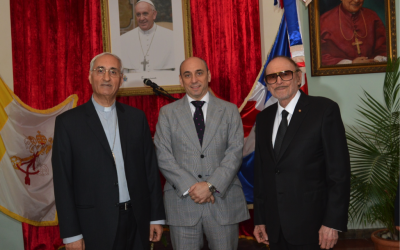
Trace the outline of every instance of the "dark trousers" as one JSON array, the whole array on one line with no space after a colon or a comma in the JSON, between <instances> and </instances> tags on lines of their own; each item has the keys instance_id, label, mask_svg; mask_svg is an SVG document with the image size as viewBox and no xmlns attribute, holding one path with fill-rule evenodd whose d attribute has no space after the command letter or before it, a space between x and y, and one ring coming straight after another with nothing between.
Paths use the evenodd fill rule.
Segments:
<instances>
[{"instance_id":1,"label":"dark trousers","mask_svg":"<svg viewBox=\"0 0 400 250\"><path fill-rule=\"evenodd\" d=\"M285 238L281 229L280 232L278 242L274 243L270 242L270 246L269 244L271 250L321 250L319 244L318 246L318 241L316 244L306 245L293 245L288 242Z\"/></svg>"},{"instance_id":2,"label":"dark trousers","mask_svg":"<svg viewBox=\"0 0 400 250\"><path fill-rule=\"evenodd\" d=\"M118 227L117 232L114 243L113 250L127 250L138 249L135 247L134 249L135 243L135 238L137 230L135 229L137 228L134 217L132 208L127 209L129 210L120 210L119 215Z\"/></svg>"}]
</instances>

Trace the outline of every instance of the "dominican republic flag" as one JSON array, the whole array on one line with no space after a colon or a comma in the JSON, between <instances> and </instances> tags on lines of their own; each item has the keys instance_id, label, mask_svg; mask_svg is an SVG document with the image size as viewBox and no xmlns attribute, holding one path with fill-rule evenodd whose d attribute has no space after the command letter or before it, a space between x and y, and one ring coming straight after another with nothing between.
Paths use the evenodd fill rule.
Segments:
<instances>
[{"instance_id":1,"label":"dominican republic flag","mask_svg":"<svg viewBox=\"0 0 400 250\"><path fill-rule=\"evenodd\" d=\"M268 55L266 61L259 74L254 84L252 89L239 110L242 118L245 140L243 152L243 161L238 176L242 184L247 203L252 204L254 200L253 194L254 180L254 161L255 139L254 127L257 114L264 109L277 101L267 89L266 84L263 79L266 67L271 59L277 56L282 55L290 57L295 61L302 71L302 85L301 90L308 95L307 80L305 72L304 52L300 25L300 21L298 17L298 0L275 0L274 5L281 7L284 11L280 26L273 46ZM307 4L312 1L303 1Z\"/></svg>"}]
</instances>

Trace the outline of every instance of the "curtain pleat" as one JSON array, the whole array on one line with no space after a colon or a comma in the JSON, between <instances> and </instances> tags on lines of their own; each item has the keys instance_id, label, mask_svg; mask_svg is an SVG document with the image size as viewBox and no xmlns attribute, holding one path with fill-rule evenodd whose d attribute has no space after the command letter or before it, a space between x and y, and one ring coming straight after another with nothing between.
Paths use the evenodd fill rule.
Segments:
<instances>
[{"instance_id":1,"label":"curtain pleat","mask_svg":"<svg viewBox=\"0 0 400 250\"><path fill-rule=\"evenodd\" d=\"M208 1L191 0L192 39L193 41L193 55L203 58L207 62L211 72L211 82L210 86L214 92L222 98L235 104L239 107L241 105L251 89L261 68L261 45L259 7L259 0L230 0Z\"/></svg>"},{"instance_id":2,"label":"curtain pleat","mask_svg":"<svg viewBox=\"0 0 400 250\"><path fill-rule=\"evenodd\" d=\"M71 94L77 94L79 98L79 105L85 102L90 98L92 91L91 86L88 82L89 64L92 57L97 54L102 52L102 40L101 21L100 0L56 0L34 1L10 0L13 57L14 91L26 104L38 109L45 109L50 108L58 104Z\"/></svg>"}]
</instances>

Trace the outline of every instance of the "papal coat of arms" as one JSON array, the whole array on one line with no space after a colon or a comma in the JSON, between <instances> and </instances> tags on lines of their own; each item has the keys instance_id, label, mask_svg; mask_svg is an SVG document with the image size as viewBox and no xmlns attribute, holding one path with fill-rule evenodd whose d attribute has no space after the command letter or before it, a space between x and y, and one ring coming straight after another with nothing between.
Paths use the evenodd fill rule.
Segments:
<instances>
[{"instance_id":1,"label":"papal coat of arms","mask_svg":"<svg viewBox=\"0 0 400 250\"><path fill-rule=\"evenodd\" d=\"M29 152L30 156L23 158L16 156L10 157L14 169L18 170L25 173L25 184L30 186L30 175L38 175L40 176L49 175L49 169L46 164L42 164L42 158L50 152L52 148L53 142L53 137L46 138L46 136L42 135L40 131L38 131L36 137L32 136L27 136L24 142L26 148Z\"/></svg>"}]
</instances>

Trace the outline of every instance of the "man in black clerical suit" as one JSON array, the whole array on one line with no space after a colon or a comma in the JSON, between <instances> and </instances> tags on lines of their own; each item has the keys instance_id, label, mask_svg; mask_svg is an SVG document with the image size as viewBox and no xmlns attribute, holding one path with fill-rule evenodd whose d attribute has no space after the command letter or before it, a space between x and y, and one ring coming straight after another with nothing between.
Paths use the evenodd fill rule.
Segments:
<instances>
[{"instance_id":1,"label":"man in black clerical suit","mask_svg":"<svg viewBox=\"0 0 400 250\"><path fill-rule=\"evenodd\" d=\"M54 145L52 159L56 205L58 213L60 232L67 249L112 249L116 250L141 249L147 249L149 241L159 241L161 237L165 218L158 167L154 148L147 120L143 112L132 107L116 102L116 95L123 80L121 60L115 55L108 53L103 53L93 58L90 65L89 80L93 90L93 96L88 102L57 117L55 125Z\"/></svg>"},{"instance_id":2,"label":"man in black clerical suit","mask_svg":"<svg viewBox=\"0 0 400 250\"><path fill-rule=\"evenodd\" d=\"M271 250L280 249L330 249L337 243L338 231L346 231L347 227L350 192L350 162L344 127L342 122L338 105L334 102L326 98L308 96L299 90L301 82L301 73L296 64L292 59L285 57L275 57L267 66L265 79L268 89L278 102L270 106L258 114L256 122L256 146L255 151L254 218L255 224L254 235L258 241L270 245Z\"/></svg>"}]
</instances>

